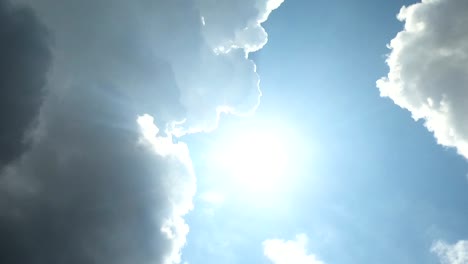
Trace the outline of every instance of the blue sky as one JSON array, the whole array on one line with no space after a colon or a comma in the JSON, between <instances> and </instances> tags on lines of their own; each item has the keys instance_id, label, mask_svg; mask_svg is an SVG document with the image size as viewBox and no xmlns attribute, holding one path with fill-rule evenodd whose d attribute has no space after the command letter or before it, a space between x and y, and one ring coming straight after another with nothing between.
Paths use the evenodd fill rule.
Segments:
<instances>
[{"instance_id":1,"label":"blue sky","mask_svg":"<svg viewBox=\"0 0 468 264\"><path fill-rule=\"evenodd\" d=\"M0 263L135 264L249 264L468 264L468 122L468 0L375 1L329 0L0 0L0 159Z\"/></svg>"},{"instance_id":2,"label":"blue sky","mask_svg":"<svg viewBox=\"0 0 468 264\"><path fill-rule=\"evenodd\" d=\"M195 210L188 215L188 224L192 227L183 256L191 263L269 263L263 255L261 241L271 238L293 239L296 234L303 233L309 237L308 250L326 263L439 263L437 256L429 250L434 241L441 239L452 243L467 237L468 201L467 165L465 160L452 149L438 145L433 135L426 129L421 121L414 122L409 111L400 108L387 98L381 98L374 82L389 72L384 57L390 52L386 46L403 27L403 23L397 20L396 16L403 5L411 5L414 1L303 1L287 1L272 14L264 26L269 34L269 42L263 49L251 56L258 66L263 94L260 107L254 116L246 119L224 117L214 135L195 135L188 140L198 177L198 192L216 189L223 193L223 175L210 175L210 161L199 158L219 136L235 129L249 129L252 122L260 123L264 120L287 126L296 131L300 142L296 148L303 152L295 157L296 161L288 176L292 183L279 192L266 204L245 201L243 191L238 189L227 195L226 201L207 214L204 208L210 206L195 199Z\"/></svg>"}]
</instances>

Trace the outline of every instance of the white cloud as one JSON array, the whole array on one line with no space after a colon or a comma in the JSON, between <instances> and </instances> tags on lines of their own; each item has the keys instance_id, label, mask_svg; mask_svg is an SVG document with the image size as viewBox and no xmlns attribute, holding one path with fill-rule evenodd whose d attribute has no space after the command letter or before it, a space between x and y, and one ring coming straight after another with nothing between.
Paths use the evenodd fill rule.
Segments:
<instances>
[{"instance_id":1,"label":"white cloud","mask_svg":"<svg viewBox=\"0 0 468 264\"><path fill-rule=\"evenodd\" d=\"M424 119L426 128L433 132L439 144L456 148L461 155L468 159L468 124L465 119L468 114L468 40L468 1L462 0L424 0L421 2L401 9L397 19L405 22L404 30L398 33L389 46L392 50L387 60L390 70L388 76L379 80L377 84L382 96L391 98L397 105L410 111L414 119Z\"/></svg>"},{"instance_id":2,"label":"white cloud","mask_svg":"<svg viewBox=\"0 0 468 264\"><path fill-rule=\"evenodd\" d=\"M468 241L464 240L461 240L454 244L448 244L442 241L438 241L434 243L431 249L432 252L438 255L442 264L468 264Z\"/></svg>"},{"instance_id":3,"label":"white cloud","mask_svg":"<svg viewBox=\"0 0 468 264\"><path fill-rule=\"evenodd\" d=\"M272 239L264 241L263 244L264 255L274 264L292 264L290 263L299 264L323 264L325 263L317 259L315 255L308 253L306 248L308 240L308 237L304 234L297 235L295 240L290 240Z\"/></svg>"},{"instance_id":4,"label":"white cloud","mask_svg":"<svg viewBox=\"0 0 468 264\"><path fill-rule=\"evenodd\" d=\"M203 32L208 42L213 49L222 53L230 50L234 48L239 48L243 49L247 52L253 52L262 48L267 43L267 34L261 24L266 21L271 12L282 4L285 0L264 0L260 1L242 0L233 1L231 0L196 0L198 3L205 22L205 26ZM213 1L218 4L213 5Z\"/></svg>"}]
</instances>

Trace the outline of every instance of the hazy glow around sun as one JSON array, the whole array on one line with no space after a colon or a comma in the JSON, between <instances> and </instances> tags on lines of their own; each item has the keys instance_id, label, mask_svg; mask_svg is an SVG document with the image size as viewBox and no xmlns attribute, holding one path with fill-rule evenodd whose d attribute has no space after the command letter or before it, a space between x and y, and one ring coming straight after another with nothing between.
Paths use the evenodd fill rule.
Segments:
<instances>
[{"instance_id":1,"label":"hazy glow around sun","mask_svg":"<svg viewBox=\"0 0 468 264\"><path fill-rule=\"evenodd\" d=\"M286 166L288 162L288 152L285 143L285 139L271 131L248 131L235 135L231 138L227 139L221 150L217 154L216 160L220 163L219 165L230 174L234 182L251 191L255 191L270 190L276 186L281 178L285 173Z\"/></svg>"}]
</instances>

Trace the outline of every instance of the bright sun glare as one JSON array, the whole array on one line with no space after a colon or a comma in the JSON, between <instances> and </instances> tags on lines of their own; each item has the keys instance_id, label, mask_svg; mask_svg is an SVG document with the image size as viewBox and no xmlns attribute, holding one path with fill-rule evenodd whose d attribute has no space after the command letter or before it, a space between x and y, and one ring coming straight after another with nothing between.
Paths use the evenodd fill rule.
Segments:
<instances>
[{"instance_id":1,"label":"bright sun glare","mask_svg":"<svg viewBox=\"0 0 468 264\"><path fill-rule=\"evenodd\" d=\"M271 190L274 186L278 185L280 178L284 176L288 158L287 148L284 144L284 139L273 133L255 131L257 132L248 132L237 136L233 139L229 140L229 144L226 145L218 155L217 159L222 167L231 175L236 183L251 191Z\"/></svg>"}]
</instances>

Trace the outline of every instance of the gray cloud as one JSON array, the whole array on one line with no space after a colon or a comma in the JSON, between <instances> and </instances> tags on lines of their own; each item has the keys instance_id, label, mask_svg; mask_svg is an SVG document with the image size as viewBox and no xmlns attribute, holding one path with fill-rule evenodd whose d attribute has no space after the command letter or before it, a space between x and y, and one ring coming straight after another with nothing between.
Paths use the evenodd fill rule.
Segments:
<instances>
[{"instance_id":1,"label":"gray cloud","mask_svg":"<svg viewBox=\"0 0 468 264\"><path fill-rule=\"evenodd\" d=\"M170 225L174 236L161 232L161 227L167 225L166 220L177 222L191 207L191 198L194 193L195 180L190 165L183 160L185 152L161 157L149 144L139 143L139 133L134 114L125 112L108 94L108 89L96 87L81 86L74 89L59 99L49 98L44 107L47 118L41 121L46 132L28 153L5 171L2 178L1 229L1 247L0 262L5 263L161 263L168 258L177 259L179 247L183 244L186 228L183 224Z\"/></svg>"},{"instance_id":2,"label":"gray cloud","mask_svg":"<svg viewBox=\"0 0 468 264\"><path fill-rule=\"evenodd\" d=\"M185 124L180 129L184 131L212 130L216 125L219 112L247 112L256 107L259 101L260 93L258 85L259 79L255 71L255 64L246 57L246 52L260 48L267 42L267 35L259 24L267 18L269 13L282 2L277 0L247 1L233 3L233 1L158 1L142 0L131 2L121 0L113 1L111 5L105 0L94 1L86 0L75 2L63 1L59 3L52 0L15 0L33 7L39 16L54 34L56 52L55 66L51 74L56 83L53 87L61 89L72 79L89 79L119 83L121 92L130 95L141 105L154 107L159 105L154 101L180 105L169 111L165 104L160 114L158 120L186 119ZM173 79L167 83L161 83L153 71L155 67L172 70ZM161 100L161 88L173 95L171 100ZM243 33L247 24L255 30L247 35ZM216 52L221 46L230 51L222 54ZM206 17L204 26L201 17Z\"/></svg>"},{"instance_id":3,"label":"gray cloud","mask_svg":"<svg viewBox=\"0 0 468 264\"><path fill-rule=\"evenodd\" d=\"M433 132L439 144L456 148L461 155L468 159L468 126L466 120L468 113L468 53L468 19L466 15L468 11L468 2L463 0L427 0L410 6L402 8L397 18L405 22L405 28L390 42L391 53L387 60L390 70L388 76L379 80L377 84L382 96L388 97L401 107L407 109L411 112L414 119L424 119L426 127Z\"/></svg>"},{"instance_id":4,"label":"gray cloud","mask_svg":"<svg viewBox=\"0 0 468 264\"><path fill-rule=\"evenodd\" d=\"M229 2L212 2L213 8L208 8L197 1L176 0L158 1L95 0L69 1L41 0L15 0L15 4L26 6L30 17L34 13L49 32L49 47L44 43L42 31L35 32L36 20L24 34L33 39L31 55L23 65L31 66L45 62L28 72L16 71L25 79L36 76L38 81L30 84L39 90L45 82L43 101L37 92L31 97L43 102L37 115L31 110L31 116L37 116L37 123L27 132L32 143L29 150L3 167L0 176L0 263L117 263L178 263L188 229L182 217L192 208L192 198L195 192L195 179L187 146L182 143L173 143L172 135L214 129L220 111L239 113L249 111L257 106L260 94L255 65L246 55L254 45L258 49L266 43L266 33L248 39L238 37L225 52L219 53L219 45L208 28L211 22L209 10L225 10L221 7ZM223 32L242 32L242 25L250 23L256 28L280 2L264 0L254 5L247 2L237 10L249 15L229 18L244 20L224 24ZM22 126L14 135L20 140L27 126ZM52 56L48 69L47 52L50 48ZM17 15L8 13L14 21ZM207 16L204 25L201 18Z\"/></svg>"},{"instance_id":5,"label":"gray cloud","mask_svg":"<svg viewBox=\"0 0 468 264\"><path fill-rule=\"evenodd\" d=\"M48 37L45 29L38 21L31 10L24 8L20 9L12 8L8 2L0 1L0 47L0 100L0 150L0 166L11 161L16 158L25 150L28 145L24 136L25 131L30 127L35 119L42 100L43 87L46 81L46 75L50 62L50 54L48 44Z\"/></svg>"}]
</instances>

